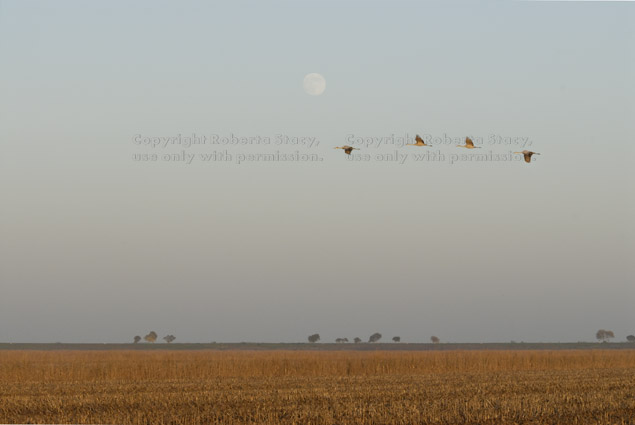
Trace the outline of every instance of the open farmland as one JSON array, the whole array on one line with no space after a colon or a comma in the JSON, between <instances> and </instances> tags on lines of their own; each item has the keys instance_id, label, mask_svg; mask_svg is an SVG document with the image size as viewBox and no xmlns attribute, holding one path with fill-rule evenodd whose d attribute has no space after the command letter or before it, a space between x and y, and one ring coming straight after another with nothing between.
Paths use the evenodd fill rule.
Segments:
<instances>
[{"instance_id":1,"label":"open farmland","mask_svg":"<svg viewBox=\"0 0 635 425\"><path fill-rule=\"evenodd\" d=\"M0 351L0 423L237 424L635 424L635 350L483 351L370 352L254 351L21 351Z\"/></svg>"}]
</instances>

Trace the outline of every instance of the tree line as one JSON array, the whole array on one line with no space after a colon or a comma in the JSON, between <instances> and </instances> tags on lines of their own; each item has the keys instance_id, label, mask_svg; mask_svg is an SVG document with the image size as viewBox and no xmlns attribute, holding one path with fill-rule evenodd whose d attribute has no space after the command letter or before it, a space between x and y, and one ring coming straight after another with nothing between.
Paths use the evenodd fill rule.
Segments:
<instances>
[{"instance_id":1,"label":"tree line","mask_svg":"<svg viewBox=\"0 0 635 425\"><path fill-rule=\"evenodd\" d=\"M143 338L146 342L151 343L153 343L157 341L158 335L156 332L152 331L143 337ZM166 343L171 343L177 338L173 335L167 335L162 338L162 339L166 341ZM142 337L138 335L133 338L133 340L135 344L141 342Z\"/></svg>"},{"instance_id":2,"label":"tree line","mask_svg":"<svg viewBox=\"0 0 635 425\"><path fill-rule=\"evenodd\" d=\"M610 330L601 329L596 332L596 339L603 343L608 342L615 337L614 332ZM152 331L143 337L136 335L133 340L135 344L140 342L142 339L149 343L155 343L158 338L158 334ZM377 332L369 336L367 343L376 343L382 339L382 334ZM316 333L308 336L308 341L311 343L315 343L321 340L319 333ZM177 338L173 335L169 334L161 338L167 343L171 343ZM334 342L343 344L345 343L349 343L349 338L336 338ZM431 336L430 341L434 344L440 343L440 339L436 336ZM629 342L635 342L635 335L628 335L625 339ZM401 343L401 336L394 336L391 340L395 343ZM364 341L360 338L355 336L353 343L358 344Z\"/></svg>"},{"instance_id":3,"label":"tree line","mask_svg":"<svg viewBox=\"0 0 635 425\"><path fill-rule=\"evenodd\" d=\"M376 332L371 335L368 340L368 343L374 343L379 341L382 337L381 333ZM316 334L309 335L307 339L311 343L315 343L320 341L320 336L317 332ZM349 342L348 338L336 338L335 341L337 343L347 343ZM432 336L430 339L432 343L436 344L440 343L440 339L436 336ZM395 343L401 342L401 336L394 336L391 340ZM362 338L356 337L352 340L356 344L362 343Z\"/></svg>"},{"instance_id":4,"label":"tree line","mask_svg":"<svg viewBox=\"0 0 635 425\"><path fill-rule=\"evenodd\" d=\"M615 337L614 331L601 329L596 332L596 339L601 342L608 342ZM374 343L379 341L382 337L381 333L373 333L368 340L369 343ZM320 341L320 335L317 333L308 336L308 340L311 344ZM335 343L347 343L349 342L348 338L336 338ZM440 339L436 336L431 336L430 339L432 343L436 344L440 343ZM629 342L635 342L635 335L629 335L625 338ZM401 336L396 336L392 338L393 342L397 343L401 342ZM357 337L352 341L357 344L362 342L361 338Z\"/></svg>"}]
</instances>

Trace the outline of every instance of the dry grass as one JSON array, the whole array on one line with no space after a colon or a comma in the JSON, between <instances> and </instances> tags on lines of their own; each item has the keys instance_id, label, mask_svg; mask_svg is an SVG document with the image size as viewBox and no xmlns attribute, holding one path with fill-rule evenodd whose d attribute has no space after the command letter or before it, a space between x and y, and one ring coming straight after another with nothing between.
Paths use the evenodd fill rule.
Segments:
<instances>
[{"instance_id":1,"label":"dry grass","mask_svg":"<svg viewBox=\"0 0 635 425\"><path fill-rule=\"evenodd\" d=\"M137 351L73 352L0 351L0 423L239 424L621 424L635 424L635 351L592 351L389 352L215 352Z\"/></svg>"}]
</instances>

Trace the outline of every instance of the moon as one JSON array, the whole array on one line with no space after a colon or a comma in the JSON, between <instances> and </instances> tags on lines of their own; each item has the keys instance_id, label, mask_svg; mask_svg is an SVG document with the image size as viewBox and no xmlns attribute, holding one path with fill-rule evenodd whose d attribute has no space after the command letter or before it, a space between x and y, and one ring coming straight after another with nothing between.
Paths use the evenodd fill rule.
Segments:
<instances>
[{"instance_id":1,"label":"moon","mask_svg":"<svg viewBox=\"0 0 635 425\"><path fill-rule=\"evenodd\" d=\"M321 95L325 90L326 86L326 82L324 77L317 73L310 73L305 76L303 82L303 87L306 93L310 95L317 96Z\"/></svg>"}]
</instances>

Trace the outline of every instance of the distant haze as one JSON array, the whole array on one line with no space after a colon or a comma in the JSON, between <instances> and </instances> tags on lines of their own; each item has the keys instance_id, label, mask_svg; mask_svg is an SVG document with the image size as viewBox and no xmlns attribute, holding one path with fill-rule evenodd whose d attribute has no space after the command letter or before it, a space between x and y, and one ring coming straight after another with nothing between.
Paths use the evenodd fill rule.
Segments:
<instances>
[{"instance_id":1,"label":"distant haze","mask_svg":"<svg viewBox=\"0 0 635 425\"><path fill-rule=\"evenodd\" d=\"M435 334L442 342L515 341L591 341L599 328L613 330L618 341L635 332L634 136L635 132L635 4L631 2L351 2L329 1L273 2L165 2L1 1L0 8L0 342L132 342L134 335L176 335L176 342L303 341L316 332L326 341L382 334L384 343L399 335L402 342L426 342ZM480 140L482 154L530 150L541 153L535 161L441 162L350 161L337 147L359 141L359 154L423 153L427 149L449 154L473 154L456 146L467 134ZM322 162L134 162L133 155L217 151L247 154L265 152L318 154ZM317 138L319 145L255 145L152 148L134 143L136 135L149 139L194 134L224 137ZM363 140L420 135L452 142L431 148L393 145L363 146ZM329 85L321 96L309 96L302 87L305 74L321 73Z\"/></svg>"}]
</instances>

